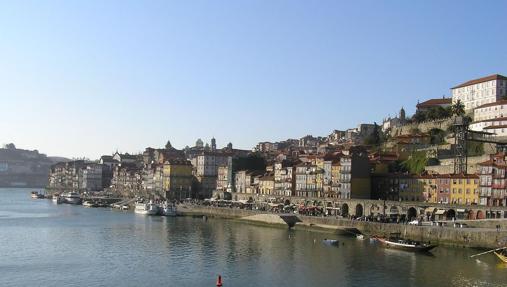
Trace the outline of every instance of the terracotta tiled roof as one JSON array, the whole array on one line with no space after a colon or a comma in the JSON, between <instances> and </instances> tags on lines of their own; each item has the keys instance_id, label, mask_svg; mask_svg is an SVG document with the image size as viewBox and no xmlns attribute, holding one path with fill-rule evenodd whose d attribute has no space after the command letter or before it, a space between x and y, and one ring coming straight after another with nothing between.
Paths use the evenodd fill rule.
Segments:
<instances>
[{"instance_id":1,"label":"terracotta tiled roof","mask_svg":"<svg viewBox=\"0 0 507 287\"><path fill-rule=\"evenodd\" d=\"M452 103L452 99L450 98L443 98L439 99L431 99L421 103L418 103L416 106L417 108L428 107L444 105L449 105Z\"/></svg>"},{"instance_id":2,"label":"terracotta tiled roof","mask_svg":"<svg viewBox=\"0 0 507 287\"><path fill-rule=\"evenodd\" d=\"M488 107L499 105L507 105L507 100L498 100L498 101L491 103L484 104L475 108L476 109L478 109Z\"/></svg>"},{"instance_id":3,"label":"terracotta tiled roof","mask_svg":"<svg viewBox=\"0 0 507 287\"><path fill-rule=\"evenodd\" d=\"M450 89L454 89L468 86L484 82L495 80L507 80L507 77L498 74L494 74L486 77L483 77L481 78L468 81L452 88Z\"/></svg>"}]
</instances>

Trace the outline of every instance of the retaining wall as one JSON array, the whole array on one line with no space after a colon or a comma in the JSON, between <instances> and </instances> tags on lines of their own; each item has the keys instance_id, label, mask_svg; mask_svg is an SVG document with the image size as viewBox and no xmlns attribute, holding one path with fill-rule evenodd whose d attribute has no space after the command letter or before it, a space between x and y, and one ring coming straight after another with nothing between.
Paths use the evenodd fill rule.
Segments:
<instances>
[{"instance_id":1,"label":"retaining wall","mask_svg":"<svg viewBox=\"0 0 507 287\"><path fill-rule=\"evenodd\" d=\"M401 233L404 238L440 244L469 247L492 248L497 247L499 241L507 242L507 231L505 227L499 232L492 228L461 228L429 226L415 226L399 224L389 224L359 221L329 217L318 217L304 216L296 215L302 222L296 223L295 229L322 229L342 234L345 229L356 229L367 235L387 236L391 233ZM264 212L231 208L221 208L201 206L179 206L178 211L183 215L204 215L223 218L233 218L280 226L284 226L278 219L274 219L277 215ZM493 227L497 224L492 221L485 220L476 222L482 226ZM507 221L498 220L502 226L507 226ZM466 221L469 226L471 221Z\"/></svg>"}]
</instances>

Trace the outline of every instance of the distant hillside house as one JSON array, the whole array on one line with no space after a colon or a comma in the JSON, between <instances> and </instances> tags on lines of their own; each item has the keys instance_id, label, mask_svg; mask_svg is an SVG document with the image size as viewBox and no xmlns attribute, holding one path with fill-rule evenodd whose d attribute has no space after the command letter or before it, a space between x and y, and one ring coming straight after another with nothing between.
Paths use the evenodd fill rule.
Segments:
<instances>
[{"instance_id":1,"label":"distant hillside house","mask_svg":"<svg viewBox=\"0 0 507 287\"><path fill-rule=\"evenodd\" d=\"M485 104L493 103L501 99L507 95L507 77L497 74L468 81L452 88L451 89L453 104L459 100L464 104L466 112L468 111Z\"/></svg>"}]
</instances>

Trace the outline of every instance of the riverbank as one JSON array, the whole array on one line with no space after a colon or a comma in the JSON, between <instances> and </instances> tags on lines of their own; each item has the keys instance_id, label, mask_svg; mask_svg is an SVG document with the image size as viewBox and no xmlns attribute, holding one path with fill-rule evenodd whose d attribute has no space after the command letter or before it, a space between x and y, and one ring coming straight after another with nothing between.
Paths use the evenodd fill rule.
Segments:
<instances>
[{"instance_id":1,"label":"riverbank","mask_svg":"<svg viewBox=\"0 0 507 287\"><path fill-rule=\"evenodd\" d=\"M338 234L354 233L356 230L368 236L387 236L391 233L400 233L404 238L421 241L429 242L442 245L476 248L493 248L498 246L499 242L507 242L507 230L498 231L493 228L483 228L479 227L469 228L461 228L434 226L416 226L401 224L391 224L372 222L359 221L329 217L320 217L304 216L293 214L299 222L295 223L294 229L299 230L322 231ZM229 208L222 208L202 206L186 205L180 205L178 211L181 215L188 216L206 216L239 220L244 222L251 223L275 226L284 228L288 227L286 220L282 219L279 214L265 213L257 211Z\"/></svg>"}]
</instances>

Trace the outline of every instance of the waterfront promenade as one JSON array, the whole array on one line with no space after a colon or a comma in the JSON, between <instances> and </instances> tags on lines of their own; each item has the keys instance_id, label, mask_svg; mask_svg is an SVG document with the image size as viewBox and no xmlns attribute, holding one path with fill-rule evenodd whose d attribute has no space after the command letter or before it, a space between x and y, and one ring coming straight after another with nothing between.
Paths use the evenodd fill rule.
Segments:
<instances>
[{"instance_id":1,"label":"waterfront promenade","mask_svg":"<svg viewBox=\"0 0 507 287\"><path fill-rule=\"evenodd\" d=\"M385 236L391 233L401 233L403 237L409 239L430 242L438 244L477 248L495 248L507 240L507 220L466 220L467 228L454 227L454 221L443 221L446 226L437 226L425 225L421 226L397 223L386 223L340 218L333 216L309 216L297 214L289 214L297 219L294 229L318 230L340 234L354 233L356 230L369 236ZM260 224L265 224L287 228L287 223L279 216L288 214L263 211L224 207L219 207L190 204L183 204L178 206L178 211L181 215L196 216L206 216L235 219ZM500 231L490 227L492 225L501 225Z\"/></svg>"}]
</instances>

